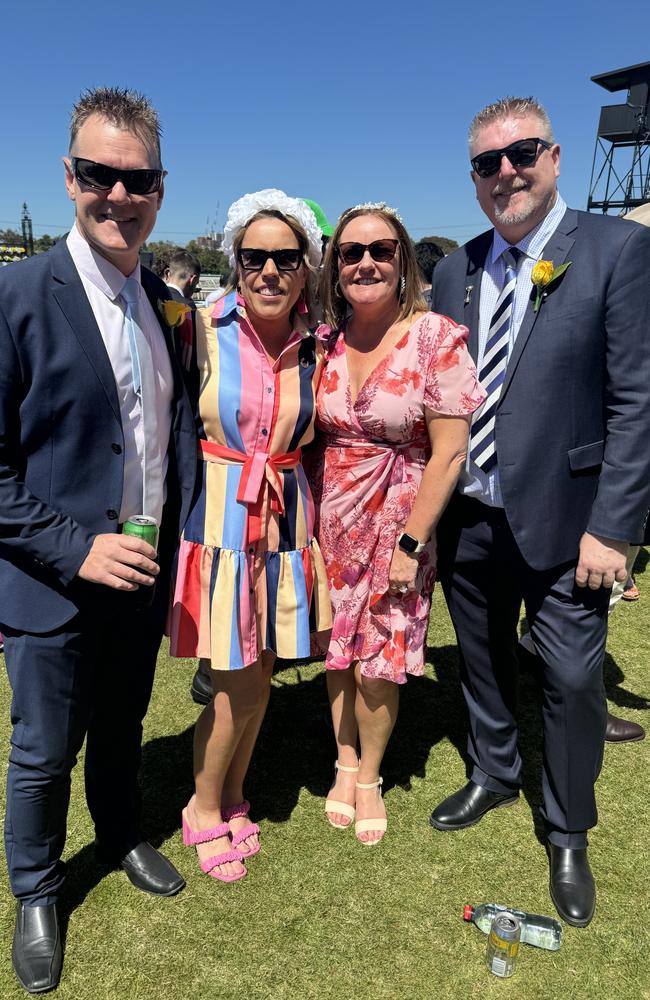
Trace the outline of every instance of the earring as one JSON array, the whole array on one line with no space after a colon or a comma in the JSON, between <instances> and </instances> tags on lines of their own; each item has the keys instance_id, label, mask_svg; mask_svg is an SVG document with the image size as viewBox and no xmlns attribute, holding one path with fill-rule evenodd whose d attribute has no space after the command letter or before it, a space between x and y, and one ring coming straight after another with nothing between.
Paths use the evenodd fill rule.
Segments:
<instances>
[{"instance_id":1,"label":"earring","mask_svg":"<svg viewBox=\"0 0 650 1000\"><path fill-rule=\"evenodd\" d=\"M338 278L337 278L334 284L334 293L336 297L341 298L343 297L342 294Z\"/></svg>"},{"instance_id":2,"label":"earring","mask_svg":"<svg viewBox=\"0 0 650 1000\"><path fill-rule=\"evenodd\" d=\"M304 290L303 290L300 295L296 303L296 312L300 315L304 315L308 314L309 310L306 302Z\"/></svg>"},{"instance_id":3,"label":"earring","mask_svg":"<svg viewBox=\"0 0 650 1000\"><path fill-rule=\"evenodd\" d=\"M400 292L399 297L400 301L403 299L406 287L406 283L404 275L401 275L400 280Z\"/></svg>"}]
</instances>

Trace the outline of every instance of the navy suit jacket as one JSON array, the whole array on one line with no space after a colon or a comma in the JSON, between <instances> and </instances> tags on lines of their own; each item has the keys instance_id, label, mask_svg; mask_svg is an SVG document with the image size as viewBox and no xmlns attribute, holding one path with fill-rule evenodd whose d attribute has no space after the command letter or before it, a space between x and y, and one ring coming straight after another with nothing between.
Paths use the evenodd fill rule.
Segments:
<instances>
[{"instance_id":1,"label":"navy suit jacket","mask_svg":"<svg viewBox=\"0 0 650 1000\"><path fill-rule=\"evenodd\" d=\"M166 297L173 300L189 306L194 312L196 309L196 302L191 298L184 295L175 288L169 285L166 285Z\"/></svg>"},{"instance_id":2,"label":"navy suit jacket","mask_svg":"<svg viewBox=\"0 0 650 1000\"><path fill-rule=\"evenodd\" d=\"M529 565L539 571L577 558L580 538L584 531L623 541L639 539L650 500L650 230L632 222L568 209L541 256L556 265L571 261L570 267L548 291L538 311L534 311L532 294L509 361L496 415L496 441L500 482L506 515L520 550ZM494 236L490 229L437 264L433 277L432 308L469 327L469 350L477 358L480 287L484 264Z\"/></svg>"},{"instance_id":3,"label":"navy suit jacket","mask_svg":"<svg viewBox=\"0 0 650 1000\"><path fill-rule=\"evenodd\" d=\"M60 240L51 251L0 270L0 622L18 631L42 633L61 627L89 602L106 600L109 589L75 577L97 534L117 531L123 491L124 439L113 371L89 302L64 240ZM160 322L170 352L174 379L165 518L167 532L178 533L189 511L196 479L196 431L169 329ZM143 267L142 284L158 316L157 301L169 298L165 284Z\"/></svg>"}]
</instances>

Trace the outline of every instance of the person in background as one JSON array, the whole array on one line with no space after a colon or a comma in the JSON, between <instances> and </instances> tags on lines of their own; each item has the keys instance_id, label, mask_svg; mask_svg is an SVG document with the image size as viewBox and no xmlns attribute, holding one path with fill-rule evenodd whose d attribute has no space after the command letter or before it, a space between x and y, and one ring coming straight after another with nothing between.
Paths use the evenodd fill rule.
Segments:
<instances>
[{"instance_id":1,"label":"person in background","mask_svg":"<svg viewBox=\"0 0 650 1000\"><path fill-rule=\"evenodd\" d=\"M431 240L423 239L414 244L414 250L422 282L422 292L428 304L430 305L430 294L434 270L438 262L443 259L445 255L443 250L435 241Z\"/></svg>"},{"instance_id":2,"label":"person in background","mask_svg":"<svg viewBox=\"0 0 650 1000\"><path fill-rule=\"evenodd\" d=\"M319 331L326 340L325 368L319 389L317 426L321 435L322 463L315 475L315 491L319 508L318 536L326 563L334 620L326 660L327 680L337 752L334 784L325 804L326 817L333 827L346 828L354 821L356 837L364 846L377 846L388 827L381 791L380 765L398 713L399 687L424 670L424 648L436 567L434 528L464 464L470 413L484 400L465 343L466 331L449 320L426 311L412 243L397 212L382 203L358 206L343 212L328 246L321 281L321 298L329 326Z\"/></svg>"},{"instance_id":3,"label":"person in background","mask_svg":"<svg viewBox=\"0 0 650 1000\"><path fill-rule=\"evenodd\" d=\"M597 893L587 854L587 832L598 821L594 787L602 763L606 717L603 672L609 598L613 582L625 580L628 542L639 537L650 502L650 337L650 232L625 220L568 209L557 189L561 155L546 111L535 99L512 97L485 107L470 124L469 153L476 196L493 227L439 263L433 275L433 308L470 327L469 347L489 397L472 422L467 466L439 529L439 571L461 652L461 681L469 715L468 753L472 764L470 781L434 808L429 822L440 831L460 830L479 822L490 809L516 804L523 775L516 722L517 626L522 600L542 667L544 745L541 812L547 831L551 897L562 919L580 928L592 921Z\"/></svg>"},{"instance_id":4,"label":"person in background","mask_svg":"<svg viewBox=\"0 0 650 1000\"><path fill-rule=\"evenodd\" d=\"M7 671L12 690L12 732L7 784L5 839L10 885L18 902L12 956L17 979L30 994L55 988L63 966L57 905L65 879L64 850L72 768L86 738L85 789L96 835L95 853L100 863L122 868L135 887L154 896L170 896L184 888L184 880L169 861L142 837L138 780L143 720L148 706L168 601L170 567L195 486L196 448L192 414L172 345L166 286L139 264L139 250L154 226L163 196L159 119L144 96L117 88L101 88L84 93L72 111L69 152L64 161L66 191L75 205L75 226L52 250L0 271L0 343L3 361L0 377L0 610ZM146 513L160 524L158 551L143 540L120 533L126 519Z\"/></svg>"},{"instance_id":5,"label":"person in background","mask_svg":"<svg viewBox=\"0 0 650 1000\"><path fill-rule=\"evenodd\" d=\"M243 861L260 851L259 827L249 819L250 805L243 795L245 778L269 698L274 657L293 659L309 655L311 633L329 629L331 618L324 564L313 532L314 506L301 463L301 449L314 438L315 395L322 355L309 331L310 277L320 262L321 236L313 214L303 202L272 188L243 196L230 207L224 233L224 251L235 269L237 285L211 309L200 309L186 319L182 335L190 396L194 403L201 452L200 491L181 538L170 623L172 656L197 656L210 662L214 696L197 720L194 744L195 792L182 815L184 844L196 846L201 870L223 883L237 881L248 873Z\"/></svg>"},{"instance_id":6,"label":"person in background","mask_svg":"<svg viewBox=\"0 0 650 1000\"><path fill-rule=\"evenodd\" d=\"M196 256L184 250L180 250L172 254L168 262L164 275L164 279L172 299L188 305L192 309L197 308L192 295L198 288L201 272L201 266Z\"/></svg>"}]
</instances>

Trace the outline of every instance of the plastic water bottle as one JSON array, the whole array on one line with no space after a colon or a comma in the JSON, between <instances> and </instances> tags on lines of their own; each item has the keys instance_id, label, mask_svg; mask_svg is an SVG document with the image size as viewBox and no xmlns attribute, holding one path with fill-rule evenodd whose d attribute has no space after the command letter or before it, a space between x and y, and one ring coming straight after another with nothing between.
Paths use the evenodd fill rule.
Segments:
<instances>
[{"instance_id":1,"label":"plastic water bottle","mask_svg":"<svg viewBox=\"0 0 650 1000\"><path fill-rule=\"evenodd\" d=\"M559 950L561 943L562 928L558 921L550 917L529 913L513 908L491 903L485 903L475 907L466 904L463 913L463 919L475 923L483 933L489 934L493 919L501 913L510 913L517 917L521 925L521 941L531 945L553 951Z\"/></svg>"}]
</instances>

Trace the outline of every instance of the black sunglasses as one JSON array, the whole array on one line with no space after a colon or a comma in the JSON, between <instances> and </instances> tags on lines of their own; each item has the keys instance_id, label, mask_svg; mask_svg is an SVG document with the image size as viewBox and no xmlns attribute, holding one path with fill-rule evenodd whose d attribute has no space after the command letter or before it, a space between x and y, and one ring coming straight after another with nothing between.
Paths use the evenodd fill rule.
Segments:
<instances>
[{"instance_id":1,"label":"black sunglasses","mask_svg":"<svg viewBox=\"0 0 650 1000\"><path fill-rule=\"evenodd\" d=\"M261 271L270 257L272 259L278 271L294 271L299 268L303 260L303 254L300 249L292 248L273 250L241 247L236 255L240 265L244 270L255 271Z\"/></svg>"},{"instance_id":2,"label":"black sunglasses","mask_svg":"<svg viewBox=\"0 0 650 1000\"><path fill-rule=\"evenodd\" d=\"M162 169L120 169L84 158L71 157L72 170L76 179L81 183L97 190L106 191L111 190L119 180L128 193L134 195L147 195L155 193L160 189L164 173Z\"/></svg>"},{"instance_id":3,"label":"black sunglasses","mask_svg":"<svg viewBox=\"0 0 650 1000\"><path fill-rule=\"evenodd\" d=\"M386 262L393 259L399 245L399 239L384 238L376 240L366 245L356 242L349 242L339 243L336 249L341 260L347 265L359 264L367 250L374 262Z\"/></svg>"},{"instance_id":4,"label":"black sunglasses","mask_svg":"<svg viewBox=\"0 0 650 1000\"><path fill-rule=\"evenodd\" d=\"M472 167L479 177L484 178L492 176L498 172L501 166L501 158L505 155L514 168L528 167L534 164L538 156L539 148L550 149L552 144L541 138L537 137L518 140L501 149L486 151L471 159Z\"/></svg>"}]
</instances>

